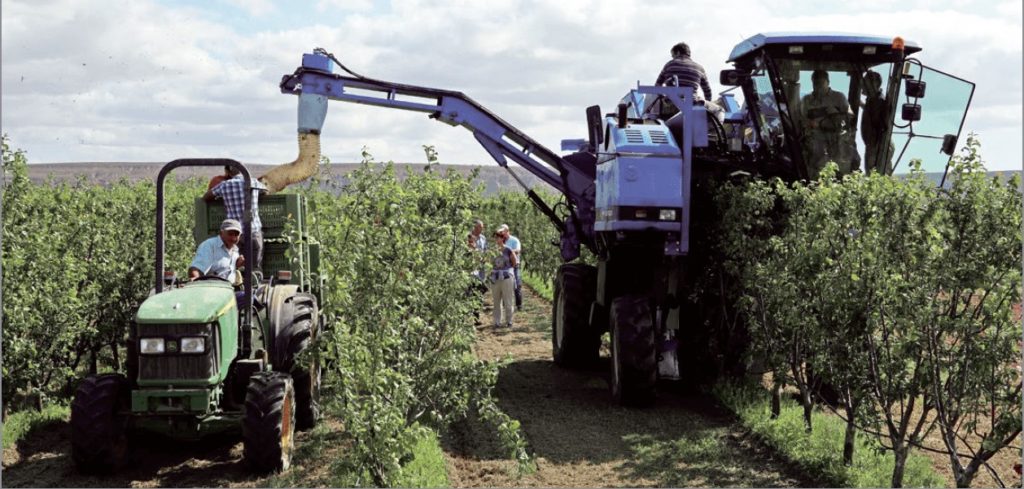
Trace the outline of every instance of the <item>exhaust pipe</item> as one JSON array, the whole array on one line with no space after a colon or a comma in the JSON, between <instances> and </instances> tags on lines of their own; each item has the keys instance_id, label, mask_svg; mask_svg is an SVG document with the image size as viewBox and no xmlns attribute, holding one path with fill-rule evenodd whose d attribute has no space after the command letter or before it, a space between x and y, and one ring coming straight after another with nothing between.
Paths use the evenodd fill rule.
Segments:
<instances>
[{"instance_id":1,"label":"exhaust pipe","mask_svg":"<svg viewBox=\"0 0 1024 489\"><path fill-rule=\"evenodd\" d=\"M328 99L321 95L301 93L299 97L298 116L298 157L292 162L278 166L259 178L268 188L268 193L275 193L291 185L306 180L318 171L321 157L320 134L326 115Z\"/></svg>"}]
</instances>

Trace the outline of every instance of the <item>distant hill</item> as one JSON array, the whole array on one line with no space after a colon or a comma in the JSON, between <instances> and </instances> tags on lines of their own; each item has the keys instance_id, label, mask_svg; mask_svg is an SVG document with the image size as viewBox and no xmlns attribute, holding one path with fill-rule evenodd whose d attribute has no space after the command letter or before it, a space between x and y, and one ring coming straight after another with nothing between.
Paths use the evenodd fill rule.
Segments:
<instances>
[{"instance_id":1,"label":"distant hill","mask_svg":"<svg viewBox=\"0 0 1024 489\"><path fill-rule=\"evenodd\" d=\"M50 178L58 182L63 181L72 182L81 178L88 182L103 185L126 179L130 182L155 179L163 163L110 163L85 162L81 163L28 164L29 176L33 182L42 183ZM468 175L475 167L480 169L477 180L483 184L485 195L492 195L504 190L516 191L521 189L507 169L496 166L438 165L441 171L454 170L463 175ZM221 172L218 168L183 167L174 171L174 176L180 179L198 177L205 180ZM511 170L531 188L540 187L550 191L551 187L524 169L516 167ZM360 165L352 163L333 163L329 165L330 178L340 179L344 184L344 176ZM410 172L422 172L425 164L396 164L396 173L400 179ZM277 165L246 164L254 176L262 175Z\"/></svg>"},{"instance_id":2,"label":"distant hill","mask_svg":"<svg viewBox=\"0 0 1024 489\"><path fill-rule=\"evenodd\" d=\"M81 178L88 182L104 185L117 181L123 178L131 182L148 179L154 180L163 163L51 163L49 164L28 164L30 180L40 184L50 178L56 181L74 181ZM477 180L484 185L484 195L493 195L503 190L518 191L522 189L506 169L493 165L477 167L465 165L438 165L442 172L451 169L467 176L475 167L480 170ZM185 179L195 176L205 180L220 172L216 169L188 167L175 170L175 176L180 179ZM512 169L529 187L553 191L551 187L524 169L517 166ZM344 176L360 165L352 163L331 163L330 168L330 178L340 179L344 184ZM409 171L418 172L423 171L424 164L396 164L396 174L402 179ZM265 173L277 165L249 164L250 171L257 176ZM996 171L988 174L1008 179L1021 171ZM937 184L942 180L942 173L930 173L926 176Z\"/></svg>"}]
</instances>

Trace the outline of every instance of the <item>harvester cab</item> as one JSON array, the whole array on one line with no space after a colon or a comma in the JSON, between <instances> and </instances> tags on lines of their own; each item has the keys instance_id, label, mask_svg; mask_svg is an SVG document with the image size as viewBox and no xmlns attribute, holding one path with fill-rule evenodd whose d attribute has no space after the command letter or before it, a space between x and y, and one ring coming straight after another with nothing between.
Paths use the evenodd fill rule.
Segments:
<instances>
[{"instance_id":1,"label":"harvester cab","mask_svg":"<svg viewBox=\"0 0 1024 489\"><path fill-rule=\"evenodd\" d=\"M901 38L854 35L829 35L794 33L771 33L752 36L735 47L727 60L735 66L720 73L720 84L738 89L738 94L727 91L720 100L723 106L719 135L725 142L725 151L753 153L763 169L797 178L816 178L826 162L835 160L842 174L857 170L891 173L908 170L910 156L920 160L923 171L944 172L958 141L975 84L925 65L912 56L922 47ZM828 87L815 87L815 78L824 79ZM745 102L738 111L734 96L739 95Z\"/></svg>"},{"instance_id":2,"label":"harvester cab","mask_svg":"<svg viewBox=\"0 0 1024 489\"><path fill-rule=\"evenodd\" d=\"M252 188L253 178L245 166L231 159L189 159L172 161L162 168L157 176L154 290L139 308L129 330L127 345L127 372L89 376L80 383L72 405L72 458L81 472L112 472L125 462L130 429L154 432L176 439L196 439L215 432L236 430L242 433L245 460L257 473L284 470L290 465L295 431L314 427L319 417L320 364L315 354L309 354L319 333L322 296L318 244L306 232L303 200L296 194L280 194L260 197L265 239L264 263L267 279L248 266L239 285L212 275L183 283L165 270L164 181L173 169L186 166L217 167L231 166L239 170L247 188ZM196 199L194 236L197 244L217 233L225 214L223 204ZM246 192L241 241L246 263L252 263L253 192Z\"/></svg>"}]
</instances>

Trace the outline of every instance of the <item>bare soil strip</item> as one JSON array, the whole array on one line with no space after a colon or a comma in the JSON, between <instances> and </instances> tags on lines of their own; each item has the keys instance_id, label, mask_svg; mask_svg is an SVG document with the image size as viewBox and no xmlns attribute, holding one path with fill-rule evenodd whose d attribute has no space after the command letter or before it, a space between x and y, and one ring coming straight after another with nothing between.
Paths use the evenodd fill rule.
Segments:
<instances>
[{"instance_id":1,"label":"bare soil strip","mask_svg":"<svg viewBox=\"0 0 1024 489\"><path fill-rule=\"evenodd\" d=\"M463 423L443 438L452 486L456 487L700 487L785 487L818 485L754 443L739 428L729 413L706 394L685 392L669 383L660 385L657 405L649 409L627 409L613 405L608 391L607 368L593 371L570 371L555 366L551 360L550 304L524 288L524 309L516 314L513 328L480 327L476 354L482 359L511 359L501 371L495 393L504 412L521 422L526 437L538 461L538 471L517 477L514 464L493 441L495 435L484 427L470 423ZM491 325L490 305L481 314L482 325Z\"/></svg>"}]
</instances>

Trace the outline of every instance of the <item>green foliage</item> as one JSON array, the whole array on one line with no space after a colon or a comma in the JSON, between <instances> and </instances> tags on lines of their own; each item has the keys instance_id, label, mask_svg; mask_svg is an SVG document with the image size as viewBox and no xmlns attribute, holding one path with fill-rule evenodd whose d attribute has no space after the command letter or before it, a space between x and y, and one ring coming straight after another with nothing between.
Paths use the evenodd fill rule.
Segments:
<instances>
[{"instance_id":1,"label":"green foliage","mask_svg":"<svg viewBox=\"0 0 1024 489\"><path fill-rule=\"evenodd\" d=\"M440 175L435 164L399 183L391 165L376 164L367 156L364 166L349 176L346 186L324 183L299 189L308 197L311 230L322 244L322 273L326 279L325 324L316 353L325 365L323 398L327 412L344 422L345 430L340 441L352 447L335 467L351 485L443 485L436 468L409 468L417 456L437 459L424 444L424 430L439 430L466 416L477 416L494 425L509 453L525 470L531 462L517 422L498 409L491 393L497 378L497 366L474 358L472 317L478 296L470 293L472 260L463 238L481 198L472 181L453 172ZM119 182L103 187L85 182L33 184L28 180L25 153L11 150L4 138L3 244L4 324L3 401L39 394L50 401L69 398L78 379L89 371L122 370L125 329L153 283L155 184ZM166 183L166 264L182 276L195 250L192 233L194 200L203 194L202 181Z\"/></svg>"},{"instance_id":2,"label":"green foliage","mask_svg":"<svg viewBox=\"0 0 1024 489\"><path fill-rule=\"evenodd\" d=\"M888 487L895 458L891 452L879 450L877 444L866 437L858 437L859 454L853 466L845 466L842 459L845 423L838 418L819 412L813 413L815 430L810 434L804 430L802 406L788 398L783 400L781 413L778 419L769 419L770 402L766 392L761 388L728 383L720 383L714 387L714 395L739 417L742 424L759 437L763 441L802 469L815 474L832 487ZM904 482L907 487L941 487L945 481L931 466L930 458L912 453L907 462Z\"/></svg>"},{"instance_id":3,"label":"green foliage","mask_svg":"<svg viewBox=\"0 0 1024 489\"><path fill-rule=\"evenodd\" d=\"M153 268L155 191L153 182L130 184L123 180L105 187L89 184L84 180L34 185L27 179L27 161L23 151L12 151L5 137L3 144L3 169L5 177L3 200L3 305L4 327L3 397L6 404L17 392L60 398L68 396L84 370L117 370L123 362L122 340L135 311L152 286ZM167 263L181 271L195 250L192 238L193 196L200 195L200 182L167 183Z\"/></svg>"},{"instance_id":4,"label":"green foliage","mask_svg":"<svg viewBox=\"0 0 1024 489\"><path fill-rule=\"evenodd\" d=\"M728 218L719 223L720 249L739 287L733 291L733 304L746 314L751 330L753 354L764 359L778 378L800 388L806 413L810 414L810 392L822 381L837 387L846 404L868 403L857 411L856 423L882 435L899 460L937 423L949 450L963 453L955 441L966 433L984 437L988 449L971 448L971 458L980 461L1012 441L1020 431L1019 320L1014 320L1013 307L1021 302L1021 197L1018 179L1007 182L986 178L975 139L972 135L963 154L952 160L949 188L936 189L915 164L911 175L901 179L856 173L839 179L834 169L825 171L822 180L808 184L757 181L722 187L716 201ZM990 433L974 430L981 420L998 427ZM901 484L899 463L893 471L892 485ZM971 472L954 464L954 472Z\"/></svg>"},{"instance_id":5,"label":"green foliage","mask_svg":"<svg viewBox=\"0 0 1024 489\"><path fill-rule=\"evenodd\" d=\"M550 302L553 301L553 288L550 275L541 275L535 272L524 272L522 275L522 282L529 287L539 296Z\"/></svg>"},{"instance_id":6,"label":"green foliage","mask_svg":"<svg viewBox=\"0 0 1024 489\"><path fill-rule=\"evenodd\" d=\"M368 475L369 480L350 481L357 485L395 485L416 440L409 428L418 423L440 428L473 412L509 429L501 431L512 455L521 460L528 460L516 423L497 411L490 393L497 376L495 365L477 360L472 352L475 332L471 320L477 296L470 293L473 262L464 240L474 209L480 206L480 195L469 179L452 172L442 175L430 164L423 173L409 175L400 183L391 164L375 164L367 153L362 167L346 176L348 184L334 191L308 191L313 226L324 246L322 262L328 283L325 309L328 313L323 354L329 367L325 375L326 388L335 400L327 408L346 422L346 436L354 442L345 463L347 472Z\"/></svg>"},{"instance_id":7,"label":"green foliage","mask_svg":"<svg viewBox=\"0 0 1024 489\"><path fill-rule=\"evenodd\" d=\"M42 411L28 410L15 413L7 417L3 423L3 449L14 447L16 443L30 433L36 430L46 430L48 425L68 421L70 414L70 409L68 405L62 404L50 404L43 407Z\"/></svg>"},{"instance_id":8,"label":"green foliage","mask_svg":"<svg viewBox=\"0 0 1024 489\"><path fill-rule=\"evenodd\" d=\"M398 478L397 487L441 488L450 486L446 469L446 464L443 451L440 445L440 440L434 431L424 427L414 426L416 440L412 450L411 460L403 466L401 474Z\"/></svg>"}]
</instances>

